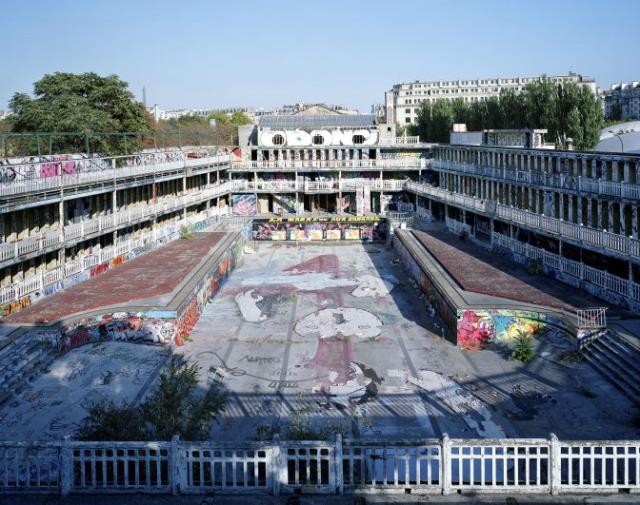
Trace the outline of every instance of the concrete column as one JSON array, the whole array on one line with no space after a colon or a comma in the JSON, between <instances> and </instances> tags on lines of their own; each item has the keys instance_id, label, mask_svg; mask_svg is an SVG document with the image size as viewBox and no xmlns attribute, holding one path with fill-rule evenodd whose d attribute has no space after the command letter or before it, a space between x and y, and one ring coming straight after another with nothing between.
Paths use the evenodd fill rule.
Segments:
<instances>
[{"instance_id":1,"label":"concrete column","mask_svg":"<svg viewBox=\"0 0 640 505\"><path fill-rule=\"evenodd\" d=\"M630 165L629 161L624 161L623 170L623 181L626 183L630 183L632 182L631 178L631 174Z\"/></svg>"},{"instance_id":2,"label":"concrete column","mask_svg":"<svg viewBox=\"0 0 640 505\"><path fill-rule=\"evenodd\" d=\"M615 159L611 165L612 169L611 170L611 180L614 182L619 182L619 178L618 163Z\"/></svg>"},{"instance_id":3,"label":"concrete column","mask_svg":"<svg viewBox=\"0 0 640 505\"><path fill-rule=\"evenodd\" d=\"M581 163L581 173L582 177L588 177L587 172L587 160L586 158L582 158Z\"/></svg>"},{"instance_id":4,"label":"concrete column","mask_svg":"<svg viewBox=\"0 0 640 505\"><path fill-rule=\"evenodd\" d=\"M607 200L607 229L609 232L613 232L614 228L614 220L613 205L613 201L609 200L608 202Z\"/></svg>"},{"instance_id":5,"label":"concrete column","mask_svg":"<svg viewBox=\"0 0 640 505\"><path fill-rule=\"evenodd\" d=\"M632 206L631 209L631 218L632 222L631 224L632 228L632 232L631 234L634 239L638 239L639 237L638 222L638 214L640 211L640 207L636 206Z\"/></svg>"},{"instance_id":6,"label":"concrete column","mask_svg":"<svg viewBox=\"0 0 640 505\"><path fill-rule=\"evenodd\" d=\"M576 219L577 224L583 224L583 215L582 202L582 198L579 194L577 197L577 221Z\"/></svg>"}]
</instances>

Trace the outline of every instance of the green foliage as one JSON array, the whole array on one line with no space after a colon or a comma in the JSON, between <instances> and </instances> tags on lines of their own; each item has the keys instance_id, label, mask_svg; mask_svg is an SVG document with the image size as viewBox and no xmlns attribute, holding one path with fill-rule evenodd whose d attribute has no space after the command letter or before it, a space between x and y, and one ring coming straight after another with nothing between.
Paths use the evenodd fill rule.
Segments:
<instances>
[{"instance_id":1,"label":"green foliage","mask_svg":"<svg viewBox=\"0 0 640 505\"><path fill-rule=\"evenodd\" d=\"M515 345L511 355L512 359L526 363L530 362L534 357L534 344L533 335L522 330L518 330L518 334L515 340Z\"/></svg>"},{"instance_id":2,"label":"green foliage","mask_svg":"<svg viewBox=\"0 0 640 505\"><path fill-rule=\"evenodd\" d=\"M582 150L592 148L598 142L600 130L603 126L603 117L600 99L588 89L569 82L558 85L545 78L527 84L522 94L510 89L502 90L499 96L476 102L438 100L432 103L427 101L421 103L414 132L427 142L448 142L453 123L466 123L469 130L531 128L547 128L548 137L560 147L566 147L568 138L573 139L575 148Z\"/></svg>"},{"instance_id":3,"label":"green foliage","mask_svg":"<svg viewBox=\"0 0 640 505\"><path fill-rule=\"evenodd\" d=\"M186 225L181 225L179 229L179 235L181 239L190 240L194 238L194 235L192 230Z\"/></svg>"},{"instance_id":4,"label":"green foliage","mask_svg":"<svg viewBox=\"0 0 640 505\"><path fill-rule=\"evenodd\" d=\"M218 385L213 385L203 392L196 391L200 369L197 363L189 364L178 357L173 357L167 370L161 374L159 383L146 400L138 405L117 405L112 402L101 402L92 406L77 435L80 440L113 441L169 440L176 434L185 440L198 440L207 438L210 425L217 414L224 410L225 396Z\"/></svg>"},{"instance_id":5,"label":"green foliage","mask_svg":"<svg viewBox=\"0 0 640 505\"><path fill-rule=\"evenodd\" d=\"M34 98L24 93L15 93L10 102L10 109L15 113L8 118L14 132L85 132L87 136L63 136L55 137L56 147L59 152L85 151L87 142L91 144L91 151L112 154L119 154L137 149L135 138L129 138L126 146L124 137L116 135L89 137L90 132L105 132L114 133L148 131L150 126L149 117L141 103L135 101L133 94L128 90L128 84L114 75L103 77L93 73L78 74L58 72L52 74L47 74L34 84ZM34 140L31 150L35 153L37 148Z\"/></svg>"}]
</instances>

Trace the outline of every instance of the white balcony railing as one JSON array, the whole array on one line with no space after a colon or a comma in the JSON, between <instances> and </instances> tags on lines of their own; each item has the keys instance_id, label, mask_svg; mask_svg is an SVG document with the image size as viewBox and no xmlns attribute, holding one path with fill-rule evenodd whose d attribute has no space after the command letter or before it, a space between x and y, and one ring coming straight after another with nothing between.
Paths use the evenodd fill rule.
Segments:
<instances>
[{"instance_id":1,"label":"white balcony railing","mask_svg":"<svg viewBox=\"0 0 640 505\"><path fill-rule=\"evenodd\" d=\"M532 184L538 186L566 189L636 200L640 199L640 185L578 176L576 177L563 174L555 174L538 171L501 168L484 166L471 163L463 163L444 160L434 160L432 164L433 168L458 172L468 174L502 179L524 184Z\"/></svg>"},{"instance_id":2,"label":"white balcony railing","mask_svg":"<svg viewBox=\"0 0 640 505\"><path fill-rule=\"evenodd\" d=\"M415 158L397 158L397 159L363 160L288 160L266 161L232 161L230 164L231 169L238 170L271 170L304 169L308 168L337 170L340 169L410 169L423 168L426 164L426 160Z\"/></svg>"},{"instance_id":3,"label":"white balcony railing","mask_svg":"<svg viewBox=\"0 0 640 505\"><path fill-rule=\"evenodd\" d=\"M66 241L73 240L80 240L94 233L109 231L114 228L129 225L140 220L149 218L203 202L209 199L228 194L234 186L229 183L223 183L219 185L210 186L186 195L162 199L154 204L139 204L128 209L90 219L83 220L77 223L71 223L64 226L62 232L58 230L51 230L13 242L4 243L0 244L0 261L6 261L62 244Z\"/></svg>"},{"instance_id":4,"label":"white balcony railing","mask_svg":"<svg viewBox=\"0 0 640 505\"><path fill-rule=\"evenodd\" d=\"M153 249L159 245L158 239L172 236L177 233L181 226L190 224L220 215L222 215L216 207L185 219L181 219L165 225L159 226L143 233L136 237L120 240L115 247L109 246L83 257L68 260L62 265L46 271L42 271L24 280L0 289L0 304L10 303L37 291L41 292L46 287L86 270L94 266L111 260L118 256L123 255L146 244L150 244Z\"/></svg>"},{"instance_id":5,"label":"white balcony railing","mask_svg":"<svg viewBox=\"0 0 640 505\"><path fill-rule=\"evenodd\" d=\"M565 274L618 294L629 297L636 301L640 301L640 285L630 280L619 277L609 273L561 256L501 234L493 231L492 240L495 245L512 252L531 259L541 259L544 265Z\"/></svg>"},{"instance_id":6,"label":"white balcony railing","mask_svg":"<svg viewBox=\"0 0 640 505\"><path fill-rule=\"evenodd\" d=\"M189 167L223 164L229 163L232 155L217 155L191 159L186 157L186 153L182 151L158 151L160 152L103 158L86 158L49 161L21 162L2 166L3 173L12 173L13 179L0 183L0 196L7 196L25 193L55 190L86 184L112 182L118 179L151 174L159 174Z\"/></svg>"},{"instance_id":7,"label":"white balcony railing","mask_svg":"<svg viewBox=\"0 0 640 505\"><path fill-rule=\"evenodd\" d=\"M640 442L633 440L560 441L552 434L549 439L450 439L445 435L441 439L411 440L343 440L338 434L335 441L301 441L279 440L265 442L243 441L228 443L213 441L183 442L176 438L165 442L0 442L0 493L98 494L135 493L158 494L215 494L219 493L276 495L295 492L301 488L312 494L375 493L379 494L405 492L437 495L491 493L529 498L533 494L558 494L602 492L619 493L640 492L640 478L637 471Z\"/></svg>"},{"instance_id":8,"label":"white balcony railing","mask_svg":"<svg viewBox=\"0 0 640 505\"><path fill-rule=\"evenodd\" d=\"M430 196L444 202L461 206L476 211L493 214L506 221L555 234L565 238L624 254L640 257L640 244L639 240L608 232L591 228L504 205L453 192L425 184L408 182L405 188L416 193Z\"/></svg>"}]
</instances>

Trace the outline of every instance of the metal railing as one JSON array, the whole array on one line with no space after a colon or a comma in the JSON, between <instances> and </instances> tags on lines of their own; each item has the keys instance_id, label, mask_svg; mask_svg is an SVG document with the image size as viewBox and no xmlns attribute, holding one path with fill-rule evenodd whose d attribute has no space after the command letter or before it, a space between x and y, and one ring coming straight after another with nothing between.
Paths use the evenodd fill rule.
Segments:
<instances>
[{"instance_id":1,"label":"metal railing","mask_svg":"<svg viewBox=\"0 0 640 505\"><path fill-rule=\"evenodd\" d=\"M581 309L576 310L577 324L578 328L593 329L597 329L606 328L607 324L606 319L606 312L607 308L601 308Z\"/></svg>"},{"instance_id":2,"label":"metal railing","mask_svg":"<svg viewBox=\"0 0 640 505\"><path fill-rule=\"evenodd\" d=\"M14 178L0 183L0 196L7 196L25 193L55 190L87 184L111 182L124 178L153 174L160 175L164 172L200 166L227 164L232 160L232 155L219 155L196 158L187 158L184 151L161 151L157 153L143 153L134 155L98 158L62 159L54 161L29 161L3 165L2 171L14 173ZM44 165L48 170L43 170Z\"/></svg>"},{"instance_id":3,"label":"metal railing","mask_svg":"<svg viewBox=\"0 0 640 505\"><path fill-rule=\"evenodd\" d=\"M640 199L640 185L636 184L577 176L545 172L543 171L493 167L470 163L464 163L445 160L434 160L431 165L435 169L454 171L460 173L511 181L516 183L561 189L573 190L630 199Z\"/></svg>"},{"instance_id":4,"label":"metal railing","mask_svg":"<svg viewBox=\"0 0 640 505\"><path fill-rule=\"evenodd\" d=\"M640 256L640 240L588 227L501 204L491 200L482 200L478 198L453 192L425 184L408 182L405 188L418 194L430 196L444 202L464 207L470 210L491 214L508 222L521 225L538 230L543 230L562 237L594 246L611 250L623 254L635 256Z\"/></svg>"},{"instance_id":5,"label":"metal railing","mask_svg":"<svg viewBox=\"0 0 640 505\"><path fill-rule=\"evenodd\" d=\"M542 261L543 265L555 269L561 273L569 275L576 279L629 298L635 301L640 301L640 285L630 280L616 276L605 271L599 270L579 262L561 256L493 231L492 236L492 243L496 246L528 258Z\"/></svg>"},{"instance_id":6,"label":"metal railing","mask_svg":"<svg viewBox=\"0 0 640 505\"><path fill-rule=\"evenodd\" d=\"M262 170L313 169L329 169L333 170L342 169L411 169L424 168L426 165L426 160L412 157L408 158L361 160L287 160L265 161L230 161L230 168L233 170Z\"/></svg>"},{"instance_id":7,"label":"metal railing","mask_svg":"<svg viewBox=\"0 0 640 505\"><path fill-rule=\"evenodd\" d=\"M216 207L189 217L164 225L156 227L144 232L133 238L119 240L116 246L108 246L94 253L78 258L67 260L64 264L49 270L39 272L35 275L0 289L0 304L5 304L20 300L26 296L37 292L41 296L46 292L46 287L62 282L66 279L84 271L90 270L93 266L109 261L117 257L128 253L144 246L150 249L157 247L168 240L178 238L180 227L224 215Z\"/></svg>"},{"instance_id":8,"label":"metal railing","mask_svg":"<svg viewBox=\"0 0 640 505\"><path fill-rule=\"evenodd\" d=\"M450 439L445 435L440 439L416 441L342 440L338 434L335 441L284 441L223 443L209 442L182 442L175 438L169 442L79 442L73 441L20 443L0 442L0 493L154 493L191 494L217 492L277 494L301 491L312 493L375 492L411 492L428 494L475 493L547 494L584 493L596 491L629 492L640 491L640 442L631 440L561 442L552 434L549 439Z\"/></svg>"}]
</instances>

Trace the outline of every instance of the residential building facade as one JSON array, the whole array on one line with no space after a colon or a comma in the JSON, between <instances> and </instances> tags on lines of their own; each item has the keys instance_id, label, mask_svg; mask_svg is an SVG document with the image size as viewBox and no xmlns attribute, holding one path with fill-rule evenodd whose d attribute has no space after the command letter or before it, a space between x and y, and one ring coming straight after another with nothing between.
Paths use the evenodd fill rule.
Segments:
<instances>
[{"instance_id":1,"label":"residential building facade","mask_svg":"<svg viewBox=\"0 0 640 505\"><path fill-rule=\"evenodd\" d=\"M604 100L605 116L608 118L625 120L632 119L640 119L640 81L634 81L629 83L620 83L612 85L609 90L604 92Z\"/></svg>"},{"instance_id":2,"label":"residential building facade","mask_svg":"<svg viewBox=\"0 0 640 505\"><path fill-rule=\"evenodd\" d=\"M497 97L503 89L512 89L520 93L527 84L539 80L542 76L535 77L519 77L440 81L419 81L395 84L391 89L385 93L385 112L387 122L403 125L416 124L417 116L421 102L433 102L437 100L451 100L460 99L466 102L471 102L484 100L490 97ZM546 77L553 82L573 82L581 86L585 86L593 92L597 92L596 82L592 78L570 72L568 75Z\"/></svg>"}]
</instances>

